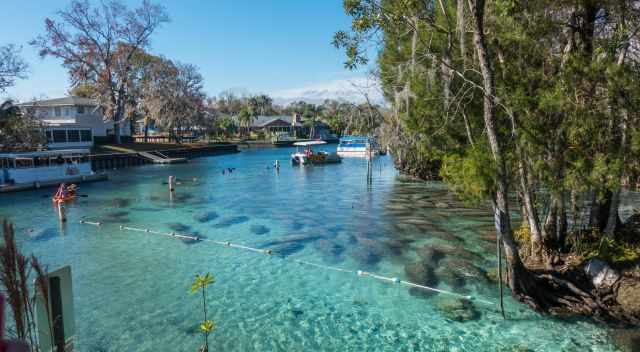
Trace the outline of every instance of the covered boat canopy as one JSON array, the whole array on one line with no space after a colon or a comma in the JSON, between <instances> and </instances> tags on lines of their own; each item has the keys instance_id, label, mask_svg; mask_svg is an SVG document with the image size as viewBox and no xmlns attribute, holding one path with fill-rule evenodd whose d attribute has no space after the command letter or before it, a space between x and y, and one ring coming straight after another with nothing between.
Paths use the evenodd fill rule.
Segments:
<instances>
[{"instance_id":1,"label":"covered boat canopy","mask_svg":"<svg viewBox=\"0 0 640 352\"><path fill-rule=\"evenodd\" d=\"M23 159L23 158L46 157L55 157L60 155L65 156L85 155L90 153L90 149L62 149L58 150L52 150L42 151L26 152L0 153L0 158L18 158Z\"/></svg>"},{"instance_id":2,"label":"covered boat canopy","mask_svg":"<svg viewBox=\"0 0 640 352\"><path fill-rule=\"evenodd\" d=\"M297 142L292 145L297 146L304 146L319 145L326 144L326 142L324 141L305 141L303 142Z\"/></svg>"}]
</instances>

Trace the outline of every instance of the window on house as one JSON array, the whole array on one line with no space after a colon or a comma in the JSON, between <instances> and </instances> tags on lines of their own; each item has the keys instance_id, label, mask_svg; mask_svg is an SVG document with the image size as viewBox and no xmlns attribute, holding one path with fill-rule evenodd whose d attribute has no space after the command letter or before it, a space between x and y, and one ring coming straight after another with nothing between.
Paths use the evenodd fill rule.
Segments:
<instances>
[{"instance_id":1,"label":"window on house","mask_svg":"<svg viewBox=\"0 0 640 352\"><path fill-rule=\"evenodd\" d=\"M46 133L45 134L47 143L49 143L53 142L53 140L52 131L48 130L44 132Z\"/></svg>"},{"instance_id":2,"label":"window on house","mask_svg":"<svg viewBox=\"0 0 640 352\"><path fill-rule=\"evenodd\" d=\"M55 107L54 109L54 113L56 117L58 117L62 115L61 108L62 107Z\"/></svg>"},{"instance_id":3,"label":"window on house","mask_svg":"<svg viewBox=\"0 0 640 352\"><path fill-rule=\"evenodd\" d=\"M64 116L69 116L70 114L70 108L65 107L64 110Z\"/></svg>"},{"instance_id":4,"label":"window on house","mask_svg":"<svg viewBox=\"0 0 640 352\"><path fill-rule=\"evenodd\" d=\"M68 142L80 142L80 131L78 130L67 130Z\"/></svg>"},{"instance_id":5,"label":"window on house","mask_svg":"<svg viewBox=\"0 0 640 352\"><path fill-rule=\"evenodd\" d=\"M67 135L66 130L53 130L53 142L56 143L66 143L67 141Z\"/></svg>"},{"instance_id":6,"label":"window on house","mask_svg":"<svg viewBox=\"0 0 640 352\"><path fill-rule=\"evenodd\" d=\"M77 113L80 114L84 114L85 112L85 107L83 106L78 106L77 109Z\"/></svg>"},{"instance_id":7,"label":"window on house","mask_svg":"<svg viewBox=\"0 0 640 352\"><path fill-rule=\"evenodd\" d=\"M92 140L92 131L90 130L82 130L80 131L81 137L81 141L84 142L91 142Z\"/></svg>"}]
</instances>

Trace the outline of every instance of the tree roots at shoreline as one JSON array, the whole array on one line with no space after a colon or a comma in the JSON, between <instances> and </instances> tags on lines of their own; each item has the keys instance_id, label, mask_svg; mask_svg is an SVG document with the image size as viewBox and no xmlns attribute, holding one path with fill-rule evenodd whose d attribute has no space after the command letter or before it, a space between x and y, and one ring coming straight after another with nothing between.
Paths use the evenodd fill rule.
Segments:
<instances>
[{"instance_id":1,"label":"tree roots at shoreline","mask_svg":"<svg viewBox=\"0 0 640 352\"><path fill-rule=\"evenodd\" d=\"M558 316L579 315L589 317L599 322L611 324L617 326L640 326L640 271L636 268L621 271L620 275L613 283L595 287L591 279L585 272L585 264L546 268L523 268L523 271L517 274L518 279L515 283L516 287L513 291L516 298L539 312Z\"/></svg>"}]
</instances>

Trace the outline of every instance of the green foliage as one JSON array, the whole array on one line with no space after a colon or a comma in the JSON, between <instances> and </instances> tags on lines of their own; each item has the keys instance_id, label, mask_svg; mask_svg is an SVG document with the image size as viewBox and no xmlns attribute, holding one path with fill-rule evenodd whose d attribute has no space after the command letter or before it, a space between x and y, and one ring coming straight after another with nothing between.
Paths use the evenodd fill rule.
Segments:
<instances>
[{"instance_id":1,"label":"green foliage","mask_svg":"<svg viewBox=\"0 0 640 352\"><path fill-rule=\"evenodd\" d=\"M211 320L205 320L200 326L200 331L206 334L208 334L214 330L215 329L215 325L213 321Z\"/></svg>"},{"instance_id":2,"label":"green foliage","mask_svg":"<svg viewBox=\"0 0 640 352\"><path fill-rule=\"evenodd\" d=\"M529 228L529 224L523 223L518 229L514 231L514 238L522 248L524 246L529 246L531 239L531 232Z\"/></svg>"},{"instance_id":3,"label":"green foliage","mask_svg":"<svg viewBox=\"0 0 640 352\"><path fill-rule=\"evenodd\" d=\"M0 150L5 151L29 151L34 150L42 146L46 142L44 136L39 120L32 114L32 111L28 110L22 113L18 107L8 101L0 105Z\"/></svg>"},{"instance_id":4,"label":"green foliage","mask_svg":"<svg viewBox=\"0 0 640 352\"><path fill-rule=\"evenodd\" d=\"M490 198L496 190L496 179L504 177L510 192L527 193L533 201L547 204L551 196L555 205L534 207L540 229L542 220L547 218L576 227L597 223L602 226L602 219L587 218L569 222L566 214L595 214L582 199L585 195L597 195L594 207L601 206L606 213L610 201L625 179L640 180L640 84L640 60L637 41L629 40L640 26L640 14L635 1L498 0L474 3L483 5L480 12L471 12L467 1L460 7L453 1L346 0L345 11L352 19L350 30L336 33L333 44L345 50L347 58L346 66L352 68L366 63L371 43L377 47L377 70L384 96L392 106L378 131L383 143L389 146L399 169L427 179L433 166L441 164L440 176L466 201L479 202ZM476 48L474 16L482 12L483 32L488 54L489 70L480 66ZM486 110L483 102L486 81L495 85L495 96L490 97L494 109ZM549 250L562 250L564 243L545 243ZM492 154L505 165L494 165ZM495 139L488 133L489 129L496 134ZM485 72L493 73L490 81ZM459 17L461 8L465 16Z\"/></svg>"},{"instance_id":5,"label":"green foliage","mask_svg":"<svg viewBox=\"0 0 640 352\"><path fill-rule=\"evenodd\" d=\"M640 243L635 243L622 239L604 237L598 228L594 228L589 231L582 231L574 233L569 236L569 240L575 253L587 260L593 258L598 258L612 264L619 264L623 265L637 262L640 258Z\"/></svg>"},{"instance_id":6,"label":"green foliage","mask_svg":"<svg viewBox=\"0 0 640 352\"><path fill-rule=\"evenodd\" d=\"M588 259L595 257L597 257L607 262L614 264L634 263L640 260L640 247L634 247L626 243L614 240L606 237L602 237L597 247L593 246L585 252L585 258Z\"/></svg>"},{"instance_id":7,"label":"green foliage","mask_svg":"<svg viewBox=\"0 0 640 352\"><path fill-rule=\"evenodd\" d=\"M197 274L195 279L191 286L190 292L193 294L197 293L201 290L205 290L209 285L215 282L215 280L211 274L209 273L208 273L203 276L199 274Z\"/></svg>"},{"instance_id":8,"label":"green foliage","mask_svg":"<svg viewBox=\"0 0 640 352\"><path fill-rule=\"evenodd\" d=\"M486 200L495 189L496 168L488 150L478 147L470 147L463 155L453 154L444 156L442 167L440 173L442 177L454 191L465 200L472 203L478 203Z\"/></svg>"}]
</instances>

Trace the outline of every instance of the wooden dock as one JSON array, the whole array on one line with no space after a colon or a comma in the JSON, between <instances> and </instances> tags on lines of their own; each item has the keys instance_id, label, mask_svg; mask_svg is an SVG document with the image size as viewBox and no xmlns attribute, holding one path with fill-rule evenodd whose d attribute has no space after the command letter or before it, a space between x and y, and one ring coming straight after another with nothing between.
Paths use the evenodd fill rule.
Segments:
<instances>
[{"instance_id":1,"label":"wooden dock","mask_svg":"<svg viewBox=\"0 0 640 352\"><path fill-rule=\"evenodd\" d=\"M169 157L165 155L160 152L137 152L142 157L150 160L156 164L169 164L186 163L187 159L183 157L173 158Z\"/></svg>"},{"instance_id":2,"label":"wooden dock","mask_svg":"<svg viewBox=\"0 0 640 352\"><path fill-rule=\"evenodd\" d=\"M217 144L215 145L209 145L194 147L190 147L171 149L130 152L111 153L105 154L94 154L90 156L93 170L111 170L141 165L154 164L153 158L162 155L164 159L184 159L183 163L190 159L200 157L228 154L238 152L238 146L235 144ZM140 153L148 153L152 155L151 157L145 157Z\"/></svg>"}]
</instances>

